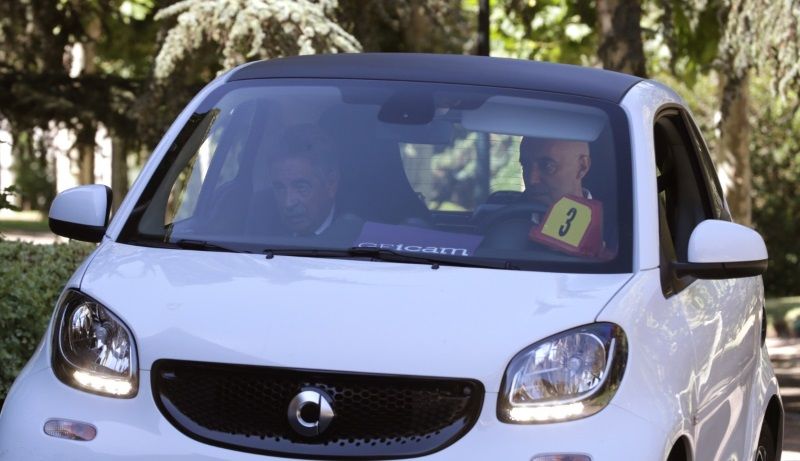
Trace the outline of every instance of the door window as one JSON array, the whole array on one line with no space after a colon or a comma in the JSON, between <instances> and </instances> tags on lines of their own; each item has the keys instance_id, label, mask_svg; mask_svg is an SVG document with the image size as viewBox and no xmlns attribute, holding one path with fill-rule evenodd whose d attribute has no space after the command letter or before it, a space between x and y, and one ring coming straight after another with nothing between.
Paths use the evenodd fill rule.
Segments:
<instances>
[{"instance_id":1,"label":"door window","mask_svg":"<svg viewBox=\"0 0 800 461\"><path fill-rule=\"evenodd\" d=\"M670 267L670 263L674 261L686 262L689 239L694 228L704 220L716 218L715 212L700 159L696 147L695 140L689 130L682 114L676 110L668 110L659 117L654 126L654 142L658 177L659 207L662 254L662 272L667 276L661 278L665 295L679 291L693 280L687 277L682 280L676 278Z\"/></svg>"},{"instance_id":2,"label":"door window","mask_svg":"<svg viewBox=\"0 0 800 461\"><path fill-rule=\"evenodd\" d=\"M731 221L731 217L724 200L724 197L720 183L707 146L697 126L688 114L684 113L684 118L691 129L691 134L694 147L700 161L700 167L703 174L705 183L708 188L709 197L715 219Z\"/></svg>"}]
</instances>

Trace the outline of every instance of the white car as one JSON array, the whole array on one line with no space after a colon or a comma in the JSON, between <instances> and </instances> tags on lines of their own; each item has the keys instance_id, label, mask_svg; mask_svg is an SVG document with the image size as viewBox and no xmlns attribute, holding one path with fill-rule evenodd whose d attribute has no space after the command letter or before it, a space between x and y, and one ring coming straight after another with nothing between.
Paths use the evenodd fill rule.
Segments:
<instances>
[{"instance_id":1,"label":"white car","mask_svg":"<svg viewBox=\"0 0 800 461\"><path fill-rule=\"evenodd\" d=\"M0 460L123 460L423 459L435 461L641 461L780 460L783 429L783 406L765 346L764 292L760 274L767 268L767 249L758 233L732 222L706 147L682 99L659 83L601 70L535 62L462 56L364 54L288 58L246 64L212 81L187 107L165 135L110 223L109 188L95 184L61 192L50 209L50 226L57 234L100 244L66 284L41 345L17 379L0 414Z\"/></svg>"}]
</instances>

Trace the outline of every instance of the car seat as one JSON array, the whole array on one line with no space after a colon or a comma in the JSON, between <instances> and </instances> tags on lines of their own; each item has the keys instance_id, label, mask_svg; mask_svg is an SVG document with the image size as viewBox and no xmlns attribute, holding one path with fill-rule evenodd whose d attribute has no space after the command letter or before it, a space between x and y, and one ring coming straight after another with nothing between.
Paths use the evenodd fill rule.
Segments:
<instances>
[{"instance_id":1,"label":"car seat","mask_svg":"<svg viewBox=\"0 0 800 461\"><path fill-rule=\"evenodd\" d=\"M344 212L352 213L365 220L393 224L430 223L430 212L418 194L413 190L405 173L397 141L380 139L374 135L378 123L376 106L353 105L345 108L338 106L327 110L321 117L320 126L330 133L337 134L334 138L340 153L340 180L337 198L337 207Z\"/></svg>"}]
</instances>

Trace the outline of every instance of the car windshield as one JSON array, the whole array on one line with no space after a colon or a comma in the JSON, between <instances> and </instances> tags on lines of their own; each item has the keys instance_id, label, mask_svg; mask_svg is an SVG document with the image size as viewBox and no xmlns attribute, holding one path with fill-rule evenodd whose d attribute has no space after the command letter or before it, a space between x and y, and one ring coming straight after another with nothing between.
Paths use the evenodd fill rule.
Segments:
<instances>
[{"instance_id":1,"label":"car windshield","mask_svg":"<svg viewBox=\"0 0 800 461\"><path fill-rule=\"evenodd\" d=\"M626 118L620 106L596 99L515 89L419 82L318 79L265 79L226 83L208 95L181 130L145 188L119 237L123 243L209 250L380 259L380 255L407 256L407 261L564 272L610 273L631 271L631 159Z\"/></svg>"}]
</instances>

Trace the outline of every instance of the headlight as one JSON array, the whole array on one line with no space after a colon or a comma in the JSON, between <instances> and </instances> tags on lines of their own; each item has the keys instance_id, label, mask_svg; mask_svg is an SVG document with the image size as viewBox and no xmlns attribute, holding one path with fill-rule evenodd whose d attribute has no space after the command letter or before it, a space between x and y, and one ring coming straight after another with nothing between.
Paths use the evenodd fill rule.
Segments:
<instances>
[{"instance_id":1,"label":"headlight","mask_svg":"<svg viewBox=\"0 0 800 461\"><path fill-rule=\"evenodd\" d=\"M69 290L62 299L56 314L53 342L53 368L55 373L62 382L82 390L113 397L130 398L136 395L138 388L138 367L136 350L132 334L122 321L101 304L89 297L77 291Z\"/></svg>"},{"instance_id":2,"label":"headlight","mask_svg":"<svg viewBox=\"0 0 800 461\"><path fill-rule=\"evenodd\" d=\"M505 373L498 402L498 419L508 423L540 423L564 421L582 418L596 413L606 406L618 388L624 371L627 358L627 340L620 326L608 323L595 323L561 333L529 346L512 359Z\"/></svg>"}]
</instances>

